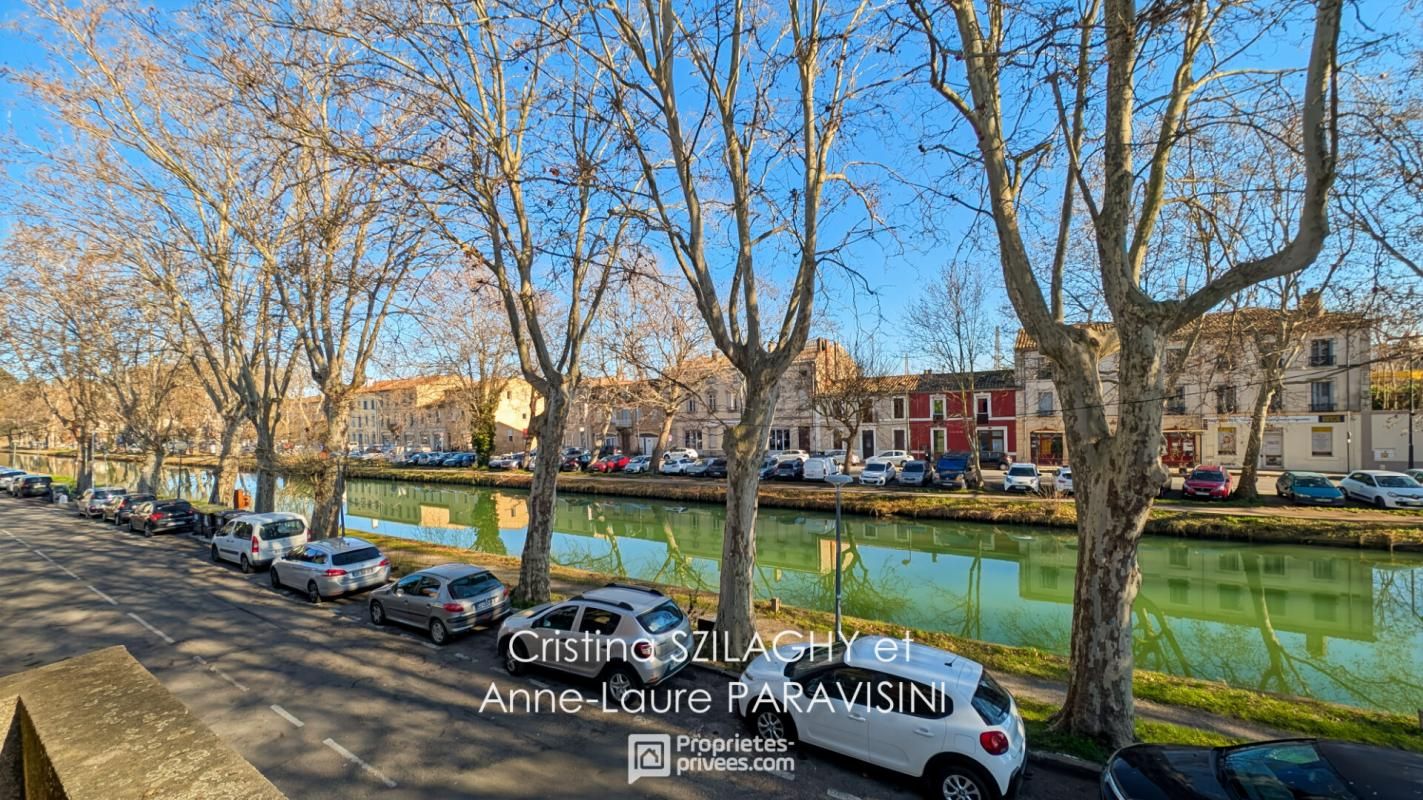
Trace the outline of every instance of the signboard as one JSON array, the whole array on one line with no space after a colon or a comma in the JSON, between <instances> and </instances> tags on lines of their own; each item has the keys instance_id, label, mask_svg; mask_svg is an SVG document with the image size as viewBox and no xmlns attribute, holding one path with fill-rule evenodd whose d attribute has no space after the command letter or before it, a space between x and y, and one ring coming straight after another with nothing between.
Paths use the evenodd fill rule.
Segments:
<instances>
[{"instance_id":1,"label":"signboard","mask_svg":"<svg viewBox=\"0 0 1423 800\"><path fill-rule=\"evenodd\" d=\"M1323 414L1318 416L1318 422L1323 423L1341 423L1345 422L1345 415L1341 414Z\"/></svg>"},{"instance_id":2,"label":"signboard","mask_svg":"<svg viewBox=\"0 0 1423 800\"><path fill-rule=\"evenodd\" d=\"M1391 461L1397 459L1397 450L1393 448L1377 448L1373 450L1374 460L1379 461Z\"/></svg>"}]
</instances>

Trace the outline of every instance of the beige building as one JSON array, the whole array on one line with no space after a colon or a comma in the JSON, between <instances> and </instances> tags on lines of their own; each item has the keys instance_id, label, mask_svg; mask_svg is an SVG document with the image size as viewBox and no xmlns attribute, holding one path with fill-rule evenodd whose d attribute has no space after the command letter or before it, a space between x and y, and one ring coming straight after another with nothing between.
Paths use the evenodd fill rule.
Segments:
<instances>
[{"instance_id":1,"label":"beige building","mask_svg":"<svg viewBox=\"0 0 1423 800\"><path fill-rule=\"evenodd\" d=\"M1354 315L1328 312L1309 322L1283 377L1283 389L1271 399L1259 465L1263 468L1339 472L1364 466L1362 443L1369 421L1370 330L1368 321ZM1168 369L1174 379L1165 404L1163 461L1172 468L1209 462L1236 468L1242 467L1252 410L1260 385L1259 365L1261 357L1250 336L1238 335L1242 319L1258 321L1275 312L1263 308L1211 314L1203 320L1202 335L1188 354L1184 335L1168 349ZM1033 338L1020 330L1015 347L1015 365L1022 390L1019 396L1019 459L1047 465L1065 463L1068 458L1061 406L1053 381L1053 363L1039 352ZM1110 423L1115 425L1115 355L1102 361L1102 376Z\"/></svg>"}]
</instances>

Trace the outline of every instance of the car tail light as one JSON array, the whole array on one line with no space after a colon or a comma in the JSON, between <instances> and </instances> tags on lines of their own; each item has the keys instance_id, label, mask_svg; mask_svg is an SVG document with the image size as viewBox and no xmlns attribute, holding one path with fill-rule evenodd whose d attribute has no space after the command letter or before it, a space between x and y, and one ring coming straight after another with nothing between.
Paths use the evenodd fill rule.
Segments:
<instances>
[{"instance_id":1,"label":"car tail light","mask_svg":"<svg viewBox=\"0 0 1423 800\"><path fill-rule=\"evenodd\" d=\"M980 743L984 750L991 755L1001 755L1009 750L1009 741L1007 737L1003 732L995 730L990 730L980 734Z\"/></svg>"},{"instance_id":2,"label":"car tail light","mask_svg":"<svg viewBox=\"0 0 1423 800\"><path fill-rule=\"evenodd\" d=\"M390 566L390 561L388 558L384 558L378 563L377 567L386 567Z\"/></svg>"},{"instance_id":3,"label":"car tail light","mask_svg":"<svg viewBox=\"0 0 1423 800\"><path fill-rule=\"evenodd\" d=\"M251 539L251 547L250 552L254 555L259 554L259 539L254 535Z\"/></svg>"},{"instance_id":4,"label":"car tail light","mask_svg":"<svg viewBox=\"0 0 1423 800\"><path fill-rule=\"evenodd\" d=\"M155 512L149 515L149 521L158 521L164 518L165 515L161 512Z\"/></svg>"},{"instance_id":5,"label":"car tail light","mask_svg":"<svg viewBox=\"0 0 1423 800\"><path fill-rule=\"evenodd\" d=\"M337 577L346 575L347 571L343 569L328 569L324 571L324 575L328 577Z\"/></svg>"},{"instance_id":6,"label":"car tail light","mask_svg":"<svg viewBox=\"0 0 1423 800\"><path fill-rule=\"evenodd\" d=\"M511 594L511 591L507 586L503 588L502 596L504 600L508 600Z\"/></svg>"},{"instance_id":7,"label":"car tail light","mask_svg":"<svg viewBox=\"0 0 1423 800\"><path fill-rule=\"evenodd\" d=\"M652 643L645 641L639 641L634 646L634 655L639 658L644 659L651 658L653 652Z\"/></svg>"},{"instance_id":8,"label":"car tail light","mask_svg":"<svg viewBox=\"0 0 1423 800\"><path fill-rule=\"evenodd\" d=\"M463 604L455 602L447 602L442 605L443 610L452 613L460 613L466 610Z\"/></svg>"}]
</instances>

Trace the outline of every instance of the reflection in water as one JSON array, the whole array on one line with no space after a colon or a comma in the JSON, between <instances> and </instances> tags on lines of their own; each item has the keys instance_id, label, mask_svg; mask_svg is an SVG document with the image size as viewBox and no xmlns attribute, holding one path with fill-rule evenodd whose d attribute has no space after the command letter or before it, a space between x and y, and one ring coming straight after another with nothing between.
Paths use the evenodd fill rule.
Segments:
<instances>
[{"instance_id":1,"label":"reflection in water","mask_svg":"<svg viewBox=\"0 0 1423 800\"><path fill-rule=\"evenodd\" d=\"M1293 546L1257 546L1147 538L1140 549L1142 588L1134 610L1137 662L1142 668L1405 713L1423 706L1423 557ZM1048 529L848 518L842 552L846 614L1064 654L1068 648L1077 544L1075 537ZM558 498L552 556L556 564L716 592L724 516L721 508L572 495ZM527 517L523 495L515 491L355 480L348 482L347 527L489 553L521 552ZM767 508L758 518L756 592L793 605L829 611L833 606L835 550L831 516ZM167 493L202 497L209 477L199 470L171 470ZM277 505L284 510L309 511L310 487L286 481L279 488ZM138 465L115 461L99 476L104 482L132 485ZM63 473L71 470L31 460L19 466Z\"/></svg>"}]
</instances>

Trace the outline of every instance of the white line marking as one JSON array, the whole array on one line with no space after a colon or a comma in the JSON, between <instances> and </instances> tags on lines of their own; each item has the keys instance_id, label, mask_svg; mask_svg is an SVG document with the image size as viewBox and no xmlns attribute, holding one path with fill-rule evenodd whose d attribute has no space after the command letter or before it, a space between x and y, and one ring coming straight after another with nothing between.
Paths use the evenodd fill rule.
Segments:
<instances>
[{"instance_id":1,"label":"white line marking","mask_svg":"<svg viewBox=\"0 0 1423 800\"><path fill-rule=\"evenodd\" d=\"M550 685L544 682L537 679L530 679L531 683L541 688L546 689L551 689Z\"/></svg>"},{"instance_id":2,"label":"white line marking","mask_svg":"<svg viewBox=\"0 0 1423 800\"><path fill-rule=\"evenodd\" d=\"M81 580L80 577L65 567L61 565L57 565L59 569L72 578L76 580Z\"/></svg>"},{"instance_id":3,"label":"white line marking","mask_svg":"<svg viewBox=\"0 0 1423 800\"><path fill-rule=\"evenodd\" d=\"M418 643L427 648L438 652L441 648L433 643L429 642L420 642Z\"/></svg>"},{"instance_id":4,"label":"white line marking","mask_svg":"<svg viewBox=\"0 0 1423 800\"><path fill-rule=\"evenodd\" d=\"M358 765L384 783L389 788L396 788L397 783L363 760L330 738L322 740L325 745L346 759Z\"/></svg>"},{"instance_id":5,"label":"white line marking","mask_svg":"<svg viewBox=\"0 0 1423 800\"><path fill-rule=\"evenodd\" d=\"M208 663L203 657L198 655L194 655L193 658L197 663L201 665L205 665Z\"/></svg>"},{"instance_id":6,"label":"white line marking","mask_svg":"<svg viewBox=\"0 0 1423 800\"><path fill-rule=\"evenodd\" d=\"M273 703L270 708L273 712L280 716L294 726L299 728L304 727L304 722L295 716L288 712L281 706Z\"/></svg>"},{"instance_id":7,"label":"white line marking","mask_svg":"<svg viewBox=\"0 0 1423 800\"><path fill-rule=\"evenodd\" d=\"M827 789L826 795L834 800L862 800L858 796L832 789Z\"/></svg>"},{"instance_id":8,"label":"white line marking","mask_svg":"<svg viewBox=\"0 0 1423 800\"><path fill-rule=\"evenodd\" d=\"M90 585L85 585L88 589L110 604L117 606L118 602L110 596Z\"/></svg>"},{"instance_id":9,"label":"white line marking","mask_svg":"<svg viewBox=\"0 0 1423 800\"><path fill-rule=\"evenodd\" d=\"M207 669L222 678L241 691L245 693L249 691L249 687L242 684L231 677L214 665L208 665Z\"/></svg>"},{"instance_id":10,"label":"white line marking","mask_svg":"<svg viewBox=\"0 0 1423 800\"><path fill-rule=\"evenodd\" d=\"M54 560L42 551L37 549L31 548L36 554L50 563L56 566L60 566Z\"/></svg>"},{"instance_id":11,"label":"white line marking","mask_svg":"<svg viewBox=\"0 0 1423 800\"><path fill-rule=\"evenodd\" d=\"M795 774L778 770L769 770L769 773L783 780L790 782L795 782ZM855 800L859 800L859 798L855 798Z\"/></svg>"},{"instance_id":12,"label":"white line marking","mask_svg":"<svg viewBox=\"0 0 1423 800\"><path fill-rule=\"evenodd\" d=\"M455 658L461 660L473 662L474 660L469 656L463 653L457 652L453 654Z\"/></svg>"},{"instance_id":13,"label":"white line marking","mask_svg":"<svg viewBox=\"0 0 1423 800\"><path fill-rule=\"evenodd\" d=\"M168 644L174 644L176 641L152 625L135 613L129 612L128 615L149 631L163 639Z\"/></svg>"}]
</instances>

